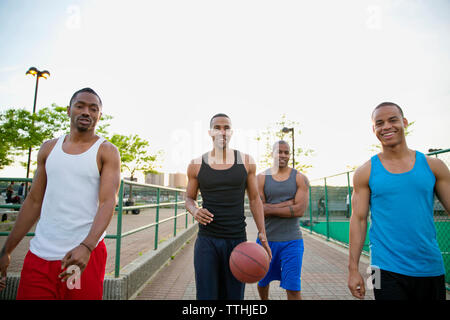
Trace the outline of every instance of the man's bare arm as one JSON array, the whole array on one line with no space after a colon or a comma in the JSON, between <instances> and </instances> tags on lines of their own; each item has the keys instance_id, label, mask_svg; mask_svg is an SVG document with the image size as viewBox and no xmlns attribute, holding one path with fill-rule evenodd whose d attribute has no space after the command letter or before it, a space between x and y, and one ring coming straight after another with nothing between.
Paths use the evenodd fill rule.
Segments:
<instances>
[{"instance_id":1,"label":"man's bare arm","mask_svg":"<svg viewBox=\"0 0 450 320\"><path fill-rule=\"evenodd\" d=\"M268 244L266 234L264 218L264 210L263 206L258 189L258 184L256 174L256 165L253 159L248 155L244 155L246 165L247 173L247 194L249 201L250 209L252 213L255 223L259 233L259 238L263 247L264 247L268 254L271 260L272 255L271 250Z\"/></svg>"},{"instance_id":2,"label":"man's bare arm","mask_svg":"<svg viewBox=\"0 0 450 320\"><path fill-rule=\"evenodd\" d=\"M120 168L121 164L120 159L120 154L116 147L108 142L104 144L103 162L100 180L99 199L99 205L97 213L89 233L83 242L94 249L100 237L104 232L112 219L117 202L117 198L120 186Z\"/></svg>"},{"instance_id":3,"label":"man's bare arm","mask_svg":"<svg viewBox=\"0 0 450 320\"><path fill-rule=\"evenodd\" d=\"M265 216L274 216L286 218L297 217L302 217L304 214L307 208L309 200L309 181L305 175L298 173L296 177L297 191L293 200L293 204L290 200L274 205L264 205Z\"/></svg>"},{"instance_id":4,"label":"man's bare arm","mask_svg":"<svg viewBox=\"0 0 450 320\"><path fill-rule=\"evenodd\" d=\"M47 182L47 178L45 170L45 163L48 155L56 143L56 139L52 140L46 141L41 147L38 153L37 160L37 169L34 176L30 191L27 196L19 212L13 228L0 252L0 290L4 289L6 285L6 279L7 271L10 261L10 255L16 247L29 231L39 218L41 210L42 203L44 196Z\"/></svg>"},{"instance_id":5,"label":"man's bare arm","mask_svg":"<svg viewBox=\"0 0 450 320\"><path fill-rule=\"evenodd\" d=\"M295 203L294 199L290 199L292 200L289 200L281 202L275 204L269 203L264 203L263 201L264 206L270 208L281 208L290 206L295 204Z\"/></svg>"},{"instance_id":6,"label":"man's bare arm","mask_svg":"<svg viewBox=\"0 0 450 320\"><path fill-rule=\"evenodd\" d=\"M186 190L186 199L185 203L187 211L191 213L195 220L199 222L200 224L205 225L213 221L213 217L214 215L205 208L200 208L197 203L197 199L199 188L198 179L197 177L199 170L200 165L198 164L198 160L193 160L189 165L187 170L188 182Z\"/></svg>"},{"instance_id":7,"label":"man's bare arm","mask_svg":"<svg viewBox=\"0 0 450 320\"><path fill-rule=\"evenodd\" d=\"M427 160L432 171L435 176L436 180L435 187L435 192L437 197L447 212L450 216L450 172L446 164L441 160L437 158L427 157Z\"/></svg>"},{"instance_id":8,"label":"man's bare arm","mask_svg":"<svg viewBox=\"0 0 450 320\"><path fill-rule=\"evenodd\" d=\"M353 296L361 299L364 298L365 292L365 287L363 279L359 271L359 262L367 231L367 221L369 209L370 193L369 183L370 171L370 160L356 170L353 179L353 184L354 186L352 198L352 213L350 221L349 242L349 273L348 286Z\"/></svg>"},{"instance_id":9,"label":"man's bare arm","mask_svg":"<svg viewBox=\"0 0 450 320\"><path fill-rule=\"evenodd\" d=\"M47 183L47 178L45 170L45 163L48 155L56 142L56 140L51 140L44 143L39 150L37 158L37 168L32 182L31 189L24 202L19 212L13 228L5 244L4 249L6 253L10 254L31 228L35 224L39 217Z\"/></svg>"}]
</instances>

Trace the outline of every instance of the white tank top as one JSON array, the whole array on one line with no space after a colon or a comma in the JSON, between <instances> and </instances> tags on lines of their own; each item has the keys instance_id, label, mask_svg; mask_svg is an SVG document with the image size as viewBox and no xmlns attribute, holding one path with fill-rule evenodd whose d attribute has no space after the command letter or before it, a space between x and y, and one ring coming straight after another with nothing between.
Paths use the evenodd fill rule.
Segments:
<instances>
[{"instance_id":1,"label":"white tank top","mask_svg":"<svg viewBox=\"0 0 450 320\"><path fill-rule=\"evenodd\" d=\"M35 235L30 242L30 251L39 257L46 260L61 260L67 252L79 245L89 233L98 209L98 198L100 182L100 176L97 163L97 153L100 145L105 139L101 137L84 153L75 155L65 153L62 148L65 136L61 136L48 156L45 166L47 178L47 183L41 210L40 219L36 227ZM103 239L106 233L105 231L98 241Z\"/></svg>"}]
</instances>

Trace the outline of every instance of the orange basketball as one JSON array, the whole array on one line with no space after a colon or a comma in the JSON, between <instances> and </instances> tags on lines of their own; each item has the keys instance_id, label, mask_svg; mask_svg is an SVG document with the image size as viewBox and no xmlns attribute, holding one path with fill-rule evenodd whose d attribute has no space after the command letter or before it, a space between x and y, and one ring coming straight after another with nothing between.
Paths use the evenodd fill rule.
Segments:
<instances>
[{"instance_id":1,"label":"orange basketball","mask_svg":"<svg viewBox=\"0 0 450 320\"><path fill-rule=\"evenodd\" d=\"M260 245L254 242L247 241L241 243L234 248L230 256L229 265L232 273L236 279L244 283L254 283L262 279L266 274L269 268L270 262L269 257L265 249Z\"/></svg>"}]
</instances>

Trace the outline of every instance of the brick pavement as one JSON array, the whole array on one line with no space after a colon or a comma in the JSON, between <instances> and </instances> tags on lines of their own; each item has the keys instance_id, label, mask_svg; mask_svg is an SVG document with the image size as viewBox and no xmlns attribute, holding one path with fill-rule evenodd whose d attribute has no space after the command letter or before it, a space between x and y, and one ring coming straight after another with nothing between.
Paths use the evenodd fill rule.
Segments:
<instances>
[{"instance_id":1,"label":"brick pavement","mask_svg":"<svg viewBox=\"0 0 450 320\"><path fill-rule=\"evenodd\" d=\"M304 230L304 244L305 248L303 260L302 275L302 297L306 300L340 300L357 299L352 297L347 287L347 267L348 255L345 249L308 232ZM194 237L158 274L154 276L135 298L137 300L195 300L196 296L193 262L193 251L195 240ZM279 282L275 281L271 283L269 298L275 300L286 300L285 290L279 287ZM259 300L256 284L246 284L245 300ZM256 227L252 218L246 217L248 241L254 241L256 237ZM363 277L368 266L368 260L363 257L359 267ZM367 290L366 299L374 299L372 290Z\"/></svg>"},{"instance_id":2,"label":"brick pavement","mask_svg":"<svg viewBox=\"0 0 450 320\"><path fill-rule=\"evenodd\" d=\"M347 288L347 250L338 245L326 241L315 235L310 235L308 231L303 231L305 248L302 271L302 295L305 300L328 299L354 299L350 294ZM137 296L137 300L195 300L195 283L193 265L193 246L195 239L194 237L158 274L153 277ZM134 234L122 240L121 268L131 262L148 250L153 250L154 244L154 227L145 231ZM123 215L123 232L154 222L155 218L154 209L149 209L138 215ZM30 237L26 237L18 246L12 255L11 265L7 270L11 273L17 273L21 271L23 260L28 249ZM106 239L108 254L106 273L111 275L114 269L115 255L115 239ZM159 241L163 241L172 236L173 230L173 220L161 225L159 229L160 234ZM269 297L273 299L286 299L285 291L279 287L279 282L273 281L271 285ZM256 284L246 284L245 299L259 299ZM256 228L252 218L247 217L247 229L248 239L254 241L256 237ZM160 220L173 215L173 209L160 209ZM107 234L116 234L116 214L107 230ZM365 271L368 265L368 260L363 258L360 265L361 274L366 275ZM185 228L185 216L178 218L177 231ZM373 299L373 292L367 291L367 299ZM0 237L0 248L3 244L7 237ZM450 298L447 291L447 299Z\"/></svg>"}]
</instances>

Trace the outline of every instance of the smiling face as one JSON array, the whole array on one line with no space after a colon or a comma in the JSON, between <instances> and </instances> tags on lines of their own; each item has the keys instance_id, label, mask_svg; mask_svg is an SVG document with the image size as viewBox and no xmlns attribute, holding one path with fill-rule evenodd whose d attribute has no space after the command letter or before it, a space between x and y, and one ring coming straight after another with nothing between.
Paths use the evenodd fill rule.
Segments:
<instances>
[{"instance_id":1,"label":"smiling face","mask_svg":"<svg viewBox=\"0 0 450 320\"><path fill-rule=\"evenodd\" d=\"M211 129L209 130L209 134L212 138L213 142L215 148L221 149L225 149L227 148L232 135L231 124L231 120L227 117L217 117L212 119L211 124Z\"/></svg>"},{"instance_id":2,"label":"smiling face","mask_svg":"<svg viewBox=\"0 0 450 320\"><path fill-rule=\"evenodd\" d=\"M407 119L403 117L399 110L396 106L392 105L388 105L377 109L373 113L372 117L373 127L373 131L378 139L381 143L383 147L393 147L400 144L405 143L405 127L407 127L408 123Z\"/></svg>"},{"instance_id":3,"label":"smiling face","mask_svg":"<svg viewBox=\"0 0 450 320\"><path fill-rule=\"evenodd\" d=\"M273 161L274 166L280 168L284 168L288 167L288 165L290 157L290 148L289 144L285 143L280 143L278 142L274 144L272 153Z\"/></svg>"},{"instance_id":4,"label":"smiling face","mask_svg":"<svg viewBox=\"0 0 450 320\"><path fill-rule=\"evenodd\" d=\"M75 129L79 132L94 131L97 124L101 116L101 103L96 95L86 92L79 92L73 100L71 105L67 109L68 114L71 120L71 129Z\"/></svg>"}]
</instances>

